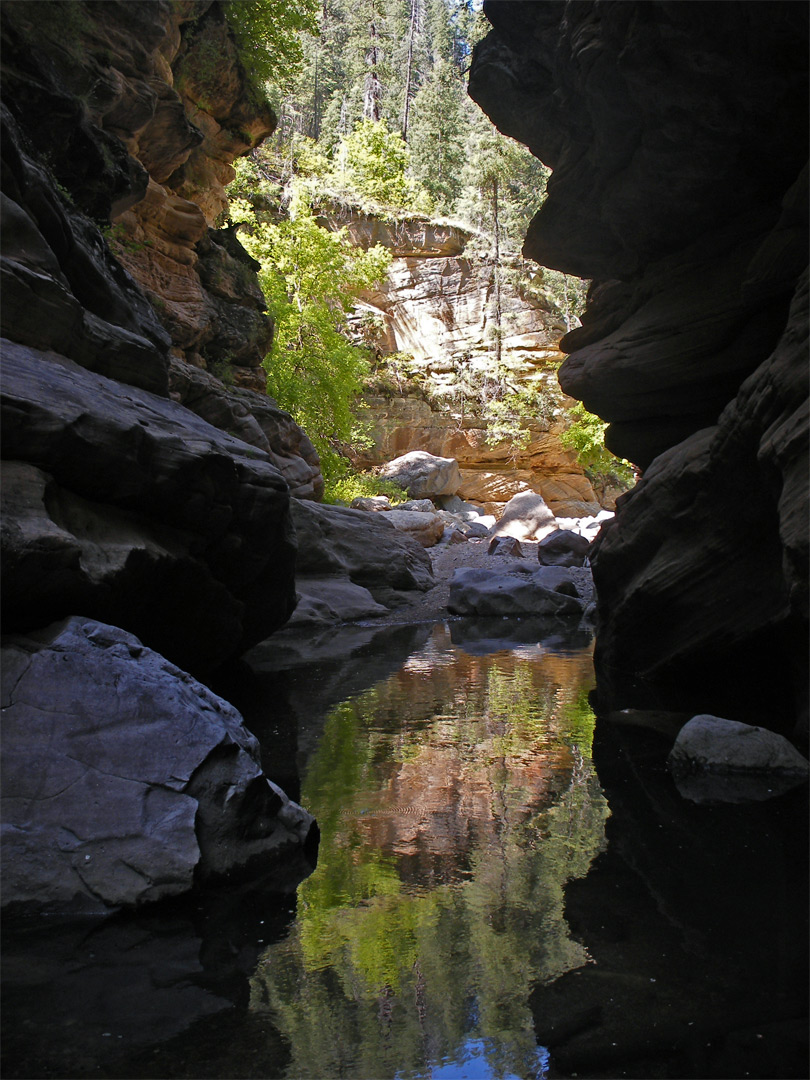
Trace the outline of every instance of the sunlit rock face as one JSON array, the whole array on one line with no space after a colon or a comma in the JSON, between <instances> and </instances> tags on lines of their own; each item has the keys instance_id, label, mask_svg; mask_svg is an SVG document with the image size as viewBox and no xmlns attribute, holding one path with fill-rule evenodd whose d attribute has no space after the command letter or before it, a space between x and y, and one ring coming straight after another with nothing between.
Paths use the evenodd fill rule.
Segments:
<instances>
[{"instance_id":1,"label":"sunlit rock face","mask_svg":"<svg viewBox=\"0 0 810 1080\"><path fill-rule=\"evenodd\" d=\"M484 4L494 30L476 49L469 91L504 132L520 140L554 170L545 203L530 225L523 253L541 263L594 280L583 325L563 338L562 388L610 422L608 446L645 469L645 478L619 502L619 512L593 560L601 607L597 652L603 688L622 705L640 695L639 680L671 700L738 712L769 707L757 722L790 730L807 687L807 319L805 269L807 262L807 8L793 3L501 3Z\"/></svg>"},{"instance_id":2,"label":"sunlit rock face","mask_svg":"<svg viewBox=\"0 0 810 1080\"><path fill-rule=\"evenodd\" d=\"M530 425L527 444L518 448L510 439L488 442L486 420L456 404L458 381L481 370L492 360L492 305L494 265L491 259L468 252L472 234L459 227L416 217L391 223L354 209L327 206L320 223L330 228L345 228L353 243L366 248L379 243L391 250L392 260L384 283L362 295L358 310L361 319L371 317L379 327L376 345L382 354L405 353L412 357L418 373L416 382L403 379L385 395L374 392L364 397L374 445L352 453L357 467L370 469L416 449L457 460L463 472L462 497L483 505L487 513L499 514L512 495L526 491L540 492L558 516L585 516L597 513L602 504L613 506L610 494L600 499L573 453L563 448L559 437L565 426L554 372L562 357L558 344L567 324L561 314L544 294L526 291L505 272L499 286L504 321L500 360L517 384L541 390L550 387L556 405Z\"/></svg>"}]
</instances>

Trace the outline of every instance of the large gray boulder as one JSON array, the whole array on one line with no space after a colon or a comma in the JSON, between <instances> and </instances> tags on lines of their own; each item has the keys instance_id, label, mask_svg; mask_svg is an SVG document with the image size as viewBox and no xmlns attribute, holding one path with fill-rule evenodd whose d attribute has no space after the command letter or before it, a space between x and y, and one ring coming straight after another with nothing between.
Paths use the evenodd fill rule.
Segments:
<instances>
[{"instance_id":1,"label":"large gray boulder","mask_svg":"<svg viewBox=\"0 0 810 1080\"><path fill-rule=\"evenodd\" d=\"M452 458L442 458L424 451L412 451L387 463L381 470L381 476L398 484L404 488L411 499L418 499L442 496L452 496L457 492L461 484L461 477L457 461Z\"/></svg>"},{"instance_id":2,"label":"large gray boulder","mask_svg":"<svg viewBox=\"0 0 810 1080\"><path fill-rule=\"evenodd\" d=\"M374 513L307 501L291 500L291 510L298 541L297 574L301 576L332 575L350 580L367 588L383 587L398 590L426 590L434 584L432 566L428 555L420 543L393 526L390 520L392 512ZM417 517L413 511L402 516Z\"/></svg>"},{"instance_id":3,"label":"large gray boulder","mask_svg":"<svg viewBox=\"0 0 810 1080\"><path fill-rule=\"evenodd\" d=\"M538 545L537 553L539 562L543 565L569 567L583 565L590 547L590 540L574 531L558 529L545 536Z\"/></svg>"},{"instance_id":4,"label":"large gray boulder","mask_svg":"<svg viewBox=\"0 0 810 1080\"><path fill-rule=\"evenodd\" d=\"M319 626L350 622L386 614L388 609L375 601L368 589L354 583L347 578L332 576L323 577L309 576L296 579L298 601L295 611L281 633L307 626Z\"/></svg>"},{"instance_id":5,"label":"large gray boulder","mask_svg":"<svg viewBox=\"0 0 810 1080\"><path fill-rule=\"evenodd\" d=\"M571 595L563 582L552 584L545 577L522 573L508 573L484 569L462 568L454 571L450 584L448 610L451 614L484 616L533 615L581 615L584 607L577 598Z\"/></svg>"},{"instance_id":6,"label":"large gray boulder","mask_svg":"<svg viewBox=\"0 0 810 1080\"><path fill-rule=\"evenodd\" d=\"M706 714L693 716L680 730L668 758L668 764L681 794L695 802L731 802L760 801L781 793L807 779L810 765L788 740L771 730Z\"/></svg>"},{"instance_id":7,"label":"large gray boulder","mask_svg":"<svg viewBox=\"0 0 810 1080\"><path fill-rule=\"evenodd\" d=\"M294 555L287 484L267 454L219 430L175 402L84 369L69 359L4 341L2 392L2 455L4 459L2 546L5 632L26 632L77 612L123 627L185 669L196 673L210 668L266 637L285 622L294 607Z\"/></svg>"},{"instance_id":8,"label":"large gray boulder","mask_svg":"<svg viewBox=\"0 0 810 1080\"><path fill-rule=\"evenodd\" d=\"M396 528L412 537L425 548L432 547L440 541L444 533L445 523L441 516L435 512L427 512L422 510L402 509L397 508L387 512L386 519Z\"/></svg>"},{"instance_id":9,"label":"large gray boulder","mask_svg":"<svg viewBox=\"0 0 810 1080\"><path fill-rule=\"evenodd\" d=\"M502 515L498 522L490 530L490 536L511 536L518 540L542 538L557 527L555 516L540 495L532 491L524 491L515 495L507 502Z\"/></svg>"},{"instance_id":10,"label":"large gray boulder","mask_svg":"<svg viewBox=\"0 0 810 1080\"><path fill-rule=\"evenodd\" d=\"M127 632L95 621L72 617L36 633L6 639L2 652L3 716L3 904L50 911L100 911L143 903L186 892L205 878L283 867L285 860L299 860L313 832L313 818L268 780L260 768L258 744L234 708Z\"/></svg>"}]
</instances>

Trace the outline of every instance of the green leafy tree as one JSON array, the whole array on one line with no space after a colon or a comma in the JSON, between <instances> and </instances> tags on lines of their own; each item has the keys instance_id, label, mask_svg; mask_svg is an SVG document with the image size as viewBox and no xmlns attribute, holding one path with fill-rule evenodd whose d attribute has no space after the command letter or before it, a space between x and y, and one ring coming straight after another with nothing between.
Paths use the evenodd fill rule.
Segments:
<instances>
[{"instance_id":1,"label":"green leafy tree","mask_svg":"<svg viewBox=\"0 0 810 1080\"><path fill-rule=\"evenodd\" d=\"M258 83L271 82L282 88L293 80L303 61L302 31L313 35L318 32L317 15L319 0L230 0L225 6L225 16L239 47L240 57L249 75Z\"/></svg>"},{"instance_id":2,"label":"green leafy tree","mask_svg":"<svg viewBox=\"0 0 810 1080\"><path fill-rule=\"evenodd\" d=\"M364 351L351 345L346 335L347 315L358 292L376 285L385 274L391 257L380 244L366 252L351 245L344 232L330 232L317 224L307 201L299 195L293 198L289 218L276 223L255 221L247 204L234 207L231 215L251 221L251 230L243 239L244 246L261 264L260 279L276 328L272 351L265 360L268 393L287 409L310 437L321 455L325 476L340 469L340 459L336 447L339 442L351 442L359 423L352 406L369 366Z\"/></svg>"},{"instance_id":3,"label":"green leafy tree","mask_svg":"<svg viewBox=\"0 0 810 1080\"><path fill-rule=\"evenodd\" d=\"M631 487L635 481L635 473L630 463L611 454L604 444L604 436L607 425L601 418L587 411L580 401L569 412L570 426L559 438L565 448L576 453L579 462L597 486L603 487L607 484L627 488Z\"/></svg>"},{"instance_id":4,"label":"green leafy tree","mask_svg":"<svg viewBox=\"0 0 810 1080\"><path fill-rule=\"evenodd\" d=\"M335 177L341 185L357 193L362 198L387 206L404 209L430 211L430 199L407 173L410 157L409 149L398 133L389 131L385 123L366 119L361 122L354 131L343 140L339 154L339 162Z\"/></svg>"}]
</instances>

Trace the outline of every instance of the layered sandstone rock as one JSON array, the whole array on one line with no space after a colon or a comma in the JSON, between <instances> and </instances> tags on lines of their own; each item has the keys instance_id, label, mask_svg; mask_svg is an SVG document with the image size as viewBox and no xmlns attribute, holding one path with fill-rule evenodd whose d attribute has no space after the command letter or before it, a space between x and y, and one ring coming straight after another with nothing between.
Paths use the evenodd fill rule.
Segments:
<instances>
[{"instance_id":1,"label":"layered sandstone rock","mask_svg":"<svg viewBox=\"0 0 810 1080\"><path fill-rule=\"evenodd\" d=\"M2 453L4 462L2 549L5 630L29 630L77 611L129 628L150 645L189 670L205 670L252 645L284 623L294 608L293 568L295 551L288 515L288 487L269 456L220 431L172 401L91 373L67 359L4 341Z\"/></svg>"},{"instance_id":2,"label":"layered sandstone rock","mask_svg":"<svg viewBox=\"0 0 810 1080\"><path fill-rule=\"evenodd\" d=\"M540 493L557 516L583 517L597 513L602 508L593 487L573 454L562 446L558 437L564 426L560 420L529 422L529 443L518 451L507 441L490 446L485 421L475 416L454 415L449 409L433 408L421 398L410 396L388 398L370 394L366 399L373 428L374 448L356 454L357 465L368 469L417 450L424 451L439 457L453 458L458 462L462 481L457 493L461 498L482 505L485 513L499 516L507 502L516 494L527 491Z\"/></svg>"},{"instance_id":3,"label":"layered sandstone rock","mask_svg":"<svg viewBox=\"0 0 810 1080\"><path fill-rule=\"evenodd\" d=\"M51 3L9 5L4 12L4 101L30 132L49 172L68 199L98 223L118 264L109 273L121 277L121 265L137 281L171 340L172 356L213 372L228 382L263 393L266 381L260 364L270 347L273 329L256 276L257 265L244 251L231 230L211 228L227 204L224 187L233 177L233 158L257 145L275 128L275 116L247 79L219 4L207 0L161 3L98 4L80 7Z\"/></svg>"},{"instance_id":4,"label":"layered sandstone rock","mask_svg":"<svg viewBox=\"0 0 810 1080\"><path fill-rule=\"evenodd\" d=\"M807 551L806 310L796 284L807 260L807 58L807 8L789 3L672 4L520 3L506 1L484 7L495 30L475 50L470 92L504 132L521 140L553 170L546 201L530 226L523 253L543 264L594 279L583 324L561 343L570 355L560 370L560 385L610 422L607 445L647 470L643 483L619 501L619 514L593 560L601 607L597 652L604 691L629 704L645 680L668 696L728 714L770 704L772 727L795 723L796 695L806 695Z\"/></svg>"},{"instance_id":5,"label":"layered sandstone rock","mask_svg":"<svg viewBox=\"0 0 810 1080\"><path fill-rule=\"evenodd\" d=\"M320 220L325 226L345 228L352 241L363 248L379 243L391 250L393 258L384 284L362 296L357 309L367 334L374 327L375 345L382 354L404 353L413 358L411 374L386 396L371 392L364 398L375 444L372 449L351 452L359 468L371 468L415 449L458 460L465 479L459 495L483 505L488 513L498 514L508 499L521 490L541 493L560 516L583 516L598 512L601 503L574 455L563 448L558 438L565 426L555 371L561 359L559 341L567 326L564 317L542 293L525 290L525 275L514 260L501 267L499 289L502 314L501 362L516 384L544 390L550 402L549 415L529 425L529 444L518 449L508 440L490 446L485 421L460 407L454 398L463 381L477 378L494 356L494 260L468 251L473 234L461 227L416 217L389 222L363 212L327 205ZM413 390L417 386L428 390L431 404Z\"/></svg>"},{"instance_id":6,"label":"layered sandstone rock","mask_svg":"<svg viewBox=\"0 0 810 1080\"><path fill-rule=\"evenodd\" d=\"M283 624L295 604L287 487L300 497L319 498L323 484L316 452L302 431L266 397L243 387L240 372L255 371L270 332L252 262L230 233L207 228L232 171L229 162L270 130L274 118L250 91L218 6L204 1L184 4L8 5L3 11L3 213L4 457L10 466L4 523L5 630L25 630L79 610L130 630L192 671L210 668ZM207 346L236 360L227 385L199 367ZM137 211L154 223L151 231L128 235L120 222ZM208 177L198 204L189 199L191 176ZM200 96L201 64L206 71L207 112L192 104ZM159 267L160 288L143 269ZM204 67L214 41L217 64Z\"/></svg>"}]
</instances>

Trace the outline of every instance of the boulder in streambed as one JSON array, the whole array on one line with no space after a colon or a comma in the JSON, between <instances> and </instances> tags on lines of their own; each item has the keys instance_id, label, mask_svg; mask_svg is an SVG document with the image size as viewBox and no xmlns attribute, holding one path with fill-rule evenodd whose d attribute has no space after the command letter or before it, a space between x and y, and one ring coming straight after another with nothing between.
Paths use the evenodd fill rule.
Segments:
<instances>
[{"instance_id":1,"label":"boulder in streambed","mask_svg":"<svg viewBox=\"0 0 810 1080\"><path fill-rule=\"evenodd\" d=\"M760 801L771 798L807 780L810 764L784 737L770 730L706 714L693 716L679 731L667 763L681 795L695 802L737 802Z\"/></svg>"},{"instance_id":2,"label":"boulder in streambed","mask_svg":"<svg viewBox=\"0 0 810 1080\"><path fill-rule=\"evenodd\" d=\"M3 698L3 906L42 911L102 912L182 894L206 878L272 872L299 880L310 871L305 855L317 835L314 819L268 779L259 765L259 745L233 707L124 630L80 617L70 617L45 629L5 639L2 654Z\"/></svg>"},{"instance_id":3,"label":"boulder in streambed","mask_svg":"<svg viewBox=\"0 0 810 1080\"><path fill-rule=\"evenodd\" d=\"M397 509L390 510L386 515L386 519L396 528L412 537L425 548L432 547L441 540L445 530L445 524L441 516L437 513L411 509Z\"/></svg>"},{"instance_id":4,"label":"boulder in streambed","mask_svg":"<svg viewBox=\"0 0 810 1080\"><path fill-rule=\"evenodd\" d=\"M293 499L290 505L298 541L296 568L297 576L328 575L344 578L372 590L379 587L397 590L427 590L435 584L430 559L421 543L394 526L391 520L393 512L373 513L337 506ZM415 512L406 512L403 517L419 517Z\"/></svg>"},{"instance_id":5,"label":"boulder in streambed","mask_svg":"<svg viewBox=\"0 0 810 1080\"><path fill-rule=\"evenodd\" d=\"M582 566L590 548L590 541L585 537L573 531L565 530L557 530L544 537L538 545L537 553L539 562L544 565L568 567L575 566Z\"/></svg>"},{"instance_id":6,"label":"boulder in streambed","mask_svg":"<svg viewBox=\"0 0 810 1080\"><path fill-rule=\"evenodd\" d=\"M295 611L285 627L285 631L303 627L344 623L371 618L388 613L388 609L375 601L368 589L354 583L346 577L329 576L323 577L300 577L295 581L298 601Z\"/></svg>"},{"instance_id":7,"label":"boulder in streambed","mask_svg":"<svg viewBox=\"0 0 810 1080\"><path fill-rule=\"evenodd\" d=\"M502 556L523 558L524 554L519 541L513 537L509 536L498 536L491 539L487 549L487 553L492 556Z\"/></svg>"},{"instance_id":8,"label":"boulder in streambed","mask_svg":"<svg viewBox=\"0 0 810 1080\"><path fill-rule=\"evenodd\" d=\"M503 572L468 567L455 570L450 582L448 610L453 615L502 616L547 615L581 616L584 607L578 598L569 594L563 582L553 585L537 573Z\"/></svg>"},{"instance_id":9,"label":"boulder in streambed","mask_svg":"<svg viewBox=\"0 0 810 1080\"><path fill-rule=\"evenodd\" d=\"M542 496L532 491L523 491L513 496L507 503L499 520L490 530L490 536L511 536L518 540L531 539L540 539L557 528L556 518L545 502Z\"/></svg>"},{"instance_id":10,"label":"boulder in streambed","mask_svg":"<svg viewBox=\"0 0 810 1080\"><path fill-rule=\"evenodd\" d=\"M453 496L461 485L461 477L457 461L453 458L438 457L425 451L413 451L388 462L380 471L380 475L384 478L395 482L405 489L411 499L420 499L436 496Z\"/></svg>"},{"instance_id":11,"label":"boulder in streambed","mask_svg":"<svg viewBox=\"0 0 810 1080\"><path fill-rule=\"evenodd\" d=\"M388 496L360 496L353 499L350 505L350 509L360 510L370 512L378 512L391 510L392 506Z\"/></svg>"}]
</instances>

